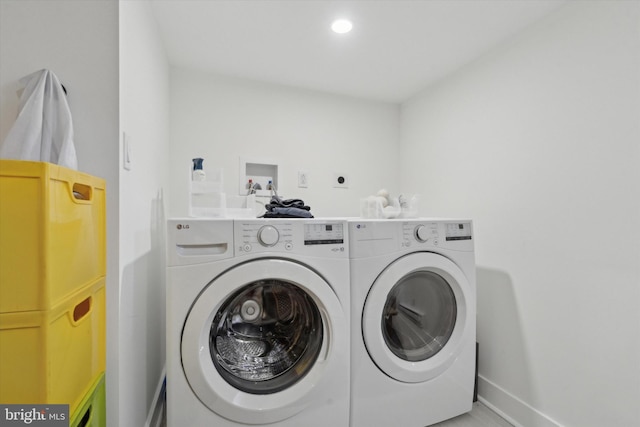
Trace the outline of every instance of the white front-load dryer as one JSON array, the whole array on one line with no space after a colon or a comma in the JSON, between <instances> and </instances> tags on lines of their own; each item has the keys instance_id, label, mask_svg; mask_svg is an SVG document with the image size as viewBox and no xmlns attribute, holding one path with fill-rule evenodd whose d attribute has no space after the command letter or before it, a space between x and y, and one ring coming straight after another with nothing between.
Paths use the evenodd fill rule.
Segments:
<instances>
[{"instance_id":1,"label":"white front-load dryer","mask_svg":"<svg viewBox=\"0 0 640 427\"><path fill-rule=\"evenodd\" d=\"M352 304L351 341L351 427L424 427L471 411L474 391L475 367L476 290L472 222L468 220L411 219L407 220L354 220L349 222Z\"/></svg>"},{"instance_id":2,"label":"white front-load dryer","mask_svg":"<svg viewBox=\"0 0 640 427\"><path fill-rule=\"evenodd\" d=\"M188 218L168 220L167 287L167 426L172 427L206 426L234 427L247 425L289 427L349 426L349 337L350 301L347 226L345 221L311 219L237 220Z\"/></svg>"}]
</instances>

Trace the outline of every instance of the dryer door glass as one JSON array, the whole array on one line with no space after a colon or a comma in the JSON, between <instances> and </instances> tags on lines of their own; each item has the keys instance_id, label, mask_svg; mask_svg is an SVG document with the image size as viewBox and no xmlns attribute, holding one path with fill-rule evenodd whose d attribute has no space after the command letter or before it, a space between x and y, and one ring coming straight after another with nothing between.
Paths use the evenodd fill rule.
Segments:
<instances>
[{"instance_id":1,"label":"dryer door glass","mask_svg":"<svg viewBox=\"0 0 640 427\"><path fill-rule=\"evenodd\" d=\"M457 307L454 292L443 277L431 271L417 271L404 276L389 292L383 311L382 322L382 328L384 340L391 351L400 358L411 362L422 361L428 359L438 353L445 345L451 336L456 322Z\"/></svg>"},{"instance_id":2,"label":"dryer door glass","mask_svg":"<svg viewBox=\"0 0 640 427\"><path fill-rule=\"evenodd\" d=\"M303 290L294 284L277 279L255 281L242 288L231 296L223 303L213 319L210 332L209 345L212 360L218 372L231 385L245 392L256 394L265 394L278 392L289 387L305 376L314 364L322 346L323 338L322 317L313 299Z\"/></svg>"}]
</instances>

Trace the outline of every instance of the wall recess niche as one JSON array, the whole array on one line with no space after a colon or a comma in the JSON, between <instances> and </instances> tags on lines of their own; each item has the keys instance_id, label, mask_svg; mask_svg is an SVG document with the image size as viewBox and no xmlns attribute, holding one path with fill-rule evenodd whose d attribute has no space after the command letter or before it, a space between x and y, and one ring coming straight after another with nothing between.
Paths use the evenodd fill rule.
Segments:
<instances>
[{"instance_id":1,"label":"wall recess niche","mask_svg":"<svg viewBox=\"0 0 640 427\"><path fill-rule=\"evenodd\" d=\"M239 171L239 195L246 195L250 193L250 185L254 185L255 193L256 197L271 197L271 186L274 186L277 192L279 182L278 175L278 166L275 161L263 159L240 158Z\"/></svg>"}]
</instances>

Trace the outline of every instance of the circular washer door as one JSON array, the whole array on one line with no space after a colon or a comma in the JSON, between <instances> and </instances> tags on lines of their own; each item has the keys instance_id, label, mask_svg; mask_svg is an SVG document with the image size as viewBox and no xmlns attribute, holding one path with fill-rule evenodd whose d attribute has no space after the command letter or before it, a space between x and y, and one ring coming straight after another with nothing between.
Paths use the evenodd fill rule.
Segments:
<instances>
[{"instance_id":1,"label":"circular washer door","mask_svg":"<svg viewBox=\"0 0 640 427\"><path fill-rule=\"evenodd\" d=\"M411 383L424 382L441 374L453 363L461 351L465 336L471 332L473 309L471 289L466 277L459 267L447 258L434 253L421 252L411 254L396 260L385 269L373 284L365 302L362 320L362 327L366 348L375 364L387 375L399 381Z\"/></svg>"},{"instance_id":2,"label":"circular washer door","mask_svg":"<svg viewBox=\"0 0 640 427\"><path fill-rule=\"evenodd\" d=\"M323 278L309 268L294 262L277 259L263 259L240 264L217 277L206 287L194 303L185 322L181 345L182 362L187 381L202 403L219 415L236 422L250 424L265 424L281 421L301 411L319 394L324 393L323 377L331 363L333 342L346 342L347 321L340 302L330 286Z\"/></svg>"}]
</instances>

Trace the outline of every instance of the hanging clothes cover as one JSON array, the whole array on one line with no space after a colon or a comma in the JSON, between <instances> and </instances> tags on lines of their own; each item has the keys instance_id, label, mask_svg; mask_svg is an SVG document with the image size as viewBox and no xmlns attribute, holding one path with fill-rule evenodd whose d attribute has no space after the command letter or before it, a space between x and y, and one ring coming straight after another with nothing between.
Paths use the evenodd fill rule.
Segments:
<instances>
[{"instance_id":1,"label":"hanging clothes cover","mask_svg":"<svg viewBox=\"0 0 640 427\"><path fill-rule=\"evenodd\" d=\"M20 99L18 116L0 149L0 158L49 162L77 170L77 158L73 140L73 127L71 113L67 102L66 95L60 82L52 71L44 69L26 76L19 81L25 87Z\"/></svg>"}]
</instances>

